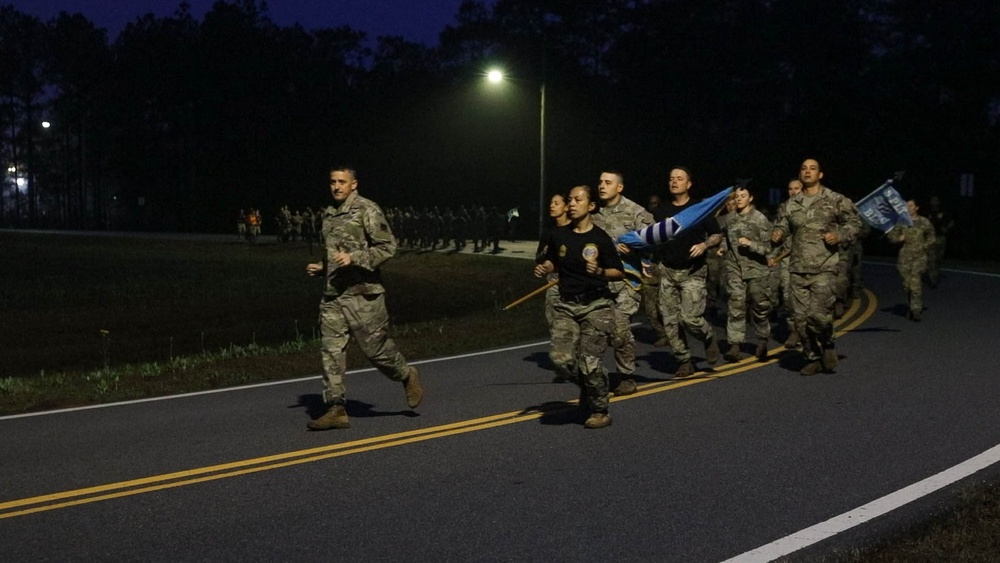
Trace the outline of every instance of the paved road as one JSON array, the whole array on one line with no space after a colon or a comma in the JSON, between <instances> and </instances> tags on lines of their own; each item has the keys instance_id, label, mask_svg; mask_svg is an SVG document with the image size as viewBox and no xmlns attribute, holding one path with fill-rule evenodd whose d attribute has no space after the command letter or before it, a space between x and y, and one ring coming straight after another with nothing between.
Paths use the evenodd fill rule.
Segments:
<instances>
[{"instance_id":1,"label":"paved road","mask_svg":"<svg viewBox=\"0 0 1000 563\"><path fill-rule=\"evenodd\" d=\"M910 323L900 314L902 297L894 267L867 265L865 275L871 294L843 319L839 374L804 378L796 374L794 359L783 353L765 366L745 362L687 382L671 382L672 359L665 350L640 344L641 393L613 402L614 426L597 432L582 429L582 418L568 401L577 395L570 386L549 383L544 343L422 363L428 398L416 413L406 409L401 387L368 370L349 375L351 430L307 433L303 424L319 407L319 381L315 378L211 394L0 420L0 542L4 560L273 561L277 560L456 561L719 561L733 557L853 509L926 478L1000 444L997 365L1000 355L993 319L1000 315L996 276L953 273L928 295L924 323ZM803 559L895 529L951 499L952 487L796 554Z\"/></svg>"}]
</instances>

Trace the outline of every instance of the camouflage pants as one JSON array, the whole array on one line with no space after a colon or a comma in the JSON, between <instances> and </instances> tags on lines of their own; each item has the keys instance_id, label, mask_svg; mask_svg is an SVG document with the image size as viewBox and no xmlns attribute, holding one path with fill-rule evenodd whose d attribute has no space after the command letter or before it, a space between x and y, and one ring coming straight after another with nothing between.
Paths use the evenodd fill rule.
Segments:
<instances>
[{"instance_id":1,"label":"camouflage pants","mask_svg":"<svg viewBox=\"0 0 1000 563\"><path fill-rule=\"evenodd\" d=\"M713 248L706 250L709 254L706 259L707 272L706 277L707 301L706 306L714 310L718 305L719 298L726 298L727 282L728 271L725 265L725 257L721 257L716 254L717 248Z\"/></svg>"},{"instance_id":2,"label":"camouflage pants","mask_svg":"<svg viewBox=\"0 0 1000 563\"><path fill-rule=\"evenodd\" d=\"M629 376L635 371L636 359L636 341L630 327L630 318L640 309L640 294L626 283L617 296L615 302L615 324L611 343L614 349L617 372Z\"/></svg>"},{"instance_id":3,"label":"camouflage pants","mask_svg":"<svg viewBox=\"0 0 1000 563\"><path fill-rule=\"evenodd\" d=\"M789 334L799 332L795 324L794 320L793 303L791 291L791 275L789 267L789 261L787 258L781 261L779 271L779 287L781 294L782 301L786 311L787 326Z\"/></svg>"},{"instance_id":4,"label":"camouflage pants","mask_svg":"<svg viewBox=\"0 0 1000 563\"><path fill-rule=\"evenodd\" d=\"M835 290L837 302L843 304L847 303L848 292L850 287L850 248L844 248L839 251L838 269L836 276Z\"/></svg>"},{"instance_id":5,"label":"camouflage pants","mask_svg":"<svg viewBox=\"0 0 1000 563\"><path fill-rule=\"evenodd\" d=\"M640 298L643 312L647 320L659 339L666 339L666 333L663 322L662 316L659 309L659 277L643 277L643 284L640 289Z\"/></svg>"},{"instance_id":6,"label":"camouflage pants","mask_svg":"<svg viewBox=\"0 0 1000 563\"><path fill-rule=\"evenodd\" d=\"M745 342L746 338L748 316L755 336L759 342L767 342L770 335L770 329L769 316L772 308L771 295L771 284L769 275L747 280L742 279L739 275L729 272L727 276L728 295L727 339L730 344L739 344Z\"/></svg>"},{"instance_id":7,"label":"camouflage pants","mask_svg":"<svg viewBox=\"0 0 1000 563\"><path fill-rule=\"evenodd\" d=\"M940 271L940 265L946 249L946 237L941 234L935 234L935 242L928 253L927 272L929 281L932 286L936 286L938 282Z\"/></svg>"},{"instance_id":8,"label":"camouflage pants","mask_svg":"<svg viewBox=\"0 0 1000 563\"><path fill-rule=\"evenodd\" d=\"M792 272L790 277L792 298L793 322L798 329L802 341L805 358L809 361L819 360L823 350L834 347L833 310L837 298L835 291L837 274L832 272L810 273L800 273Z\"/></svg>"},{"instance_id":9,"label":"camouflage pants","mask_svg":"<svg viewBox=\"0 0 1000 563\"><path fill-rule=\"evenodd\" d=\"M605 297L586 304L570 303L560 300L555 303L551 345L549 355L558 373L581 386L585 394L587 405L591 412L607 411L610 399L608 374L603 365L604 355L612 339L616 321L613 302Z\"/></svg>"},{"instance_id":10,"label":"camouflage pants","mask_svg":"<svg viewBox=\"0 0 1000 563\"><path fill-rule=\"evenodd\" d=\"M554 305L559 299L559 292L558 285L554 285L546 290L544 297L545 298L544 311L548 326L551 334L554 320Z\"/></svg>"},{"instance_id":11,"label":"camouflage pants","mask_svg":"<svg viewBox=\"0 0 1000 563\"><path fill-rule=\"evenodd\" d=\"M681 335L681 329L707 344L714 339L714 329L704 318L707 297L706 280L706 267L693 271L667 268L661 265L656 265L661 278L659 297L660 310L663 318L668 341L676 360L681 363L690 361L691 355L685 339Z\"/></svg>"},{"instance_id":12,"label":"camouflage pants","mask_svg":"<svg viewBox=\"0 0 1000 563\"><path fill-rule=\"evenodd\" d=\"M908 306L910 311L919 315L923 311L922 290L922 276L927 269L927 260L914 260L910 261L899 261L897 267L902 279L903 288L907 296Z\"/></svg>"},{"instance_id":13,"label":"camouflage pants","mask_svg":"<svg viewBox=\"0 0 1000 563\"><path fill-rule=\"evenodd\" d=\"M352 335L360 349L379 371L394 381L401 381L407 377L407 362L388 335L389 319L383 294L371 295L342 295L331 300L324 300L320 306L321 344L321 356L324 369L324 401L329 404L346 404L344 377L346 370L346 348Z\"/></svg>"}]
</instances>

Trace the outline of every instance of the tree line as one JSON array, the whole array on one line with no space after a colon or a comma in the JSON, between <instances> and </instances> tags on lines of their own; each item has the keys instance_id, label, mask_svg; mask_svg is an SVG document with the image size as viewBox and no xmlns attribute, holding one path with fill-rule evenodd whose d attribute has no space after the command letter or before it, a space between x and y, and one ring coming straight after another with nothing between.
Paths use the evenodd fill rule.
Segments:
<instances>
[{"instance_id":1,"label":"tree line","mask_svg":"<svg viewBox=\"0 0 1000 563\"><path fill-rule=\"evenodd\" d=\"M907 169L905 192L920 199L937 192L957 212L975 213L997 200L1000 104L1000 4L983 0L740 0L527 0L465 1L433 47L390 36L373 38L348 26L314 28L275 25L263 0L220 0L198 21L183 2L171 17L138 16L114 38L80 14L63 13L46 22L7 6L0 7L0 156L7 167L0 203L0 225L9 226L199 230L231 229L237 208L326 204L325 171L333 163L355 164L363 192L386 205L498 205L536 214L541 197L595 180L601 168L621 169L634 200L663 187L671 165L686 164L703 196L739 177L753 177L759 193L782 186L806 156L820 159L830 185L857 200L898 170ZM958 183L963 174L974 174L974 196L962 198ZM509 80L488 84L483 75L491 67L502 67ZM545 177L540 178L543 84Z\"/></svg>"}]
</instances>

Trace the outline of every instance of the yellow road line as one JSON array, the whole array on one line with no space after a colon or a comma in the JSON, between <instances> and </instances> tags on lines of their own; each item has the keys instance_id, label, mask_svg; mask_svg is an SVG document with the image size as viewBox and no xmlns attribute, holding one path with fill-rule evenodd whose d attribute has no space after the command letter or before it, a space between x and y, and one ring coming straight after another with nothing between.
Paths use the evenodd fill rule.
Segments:
<instances>
[{"instance_id":1,"label":"yellow road line","mask_svg":"<svg viewBox=\"0 0 1000 563\"><path fill-rule=\"evenodd\" d=\"M0 503L0 519L8 518L173 488L276 469L338 457L372 451L538 419L546 412L520 410L426 428L301 450L96 486L25 498ZM613 403L680 388L741 373L778 362L777 356L760 363L753 356L718 370L702 372L702 376L678 381L671 380L640 385L637 394L612 398ZM874 313L877 303L874 295L865 289L868 296L866 309L862 312L857 304L863 301L857 299L843 317L847 320L836 334L841 335L854 329ZM785 348L781 347L770 351L771 356ZM567 401L568 408L579 401Z\"/></svg>"}]
</instances>

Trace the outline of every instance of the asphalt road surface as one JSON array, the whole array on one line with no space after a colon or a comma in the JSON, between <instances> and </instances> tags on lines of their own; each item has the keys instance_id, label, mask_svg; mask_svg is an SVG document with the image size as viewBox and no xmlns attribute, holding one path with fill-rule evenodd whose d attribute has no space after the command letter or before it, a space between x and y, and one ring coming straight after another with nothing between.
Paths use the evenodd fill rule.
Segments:
<instances>
[{"instance_id":1,"label":"asphalt road surface","mask_svg":"<svg viewBox=\"0 0 1000 563\"><path fill-rule=\"evenodd\" d=\"M348 375L350 430L306 432L305 421L322 411L317 377L268 385L119 405L0 419L0 559L7 561L291 561L678 561L767 560L793 550L792 559L809 559L897 530L952 501L959 486L1000 474L988 461L971 476L844 531L801 542L801 531L838 518L858 518L851 511L939 474L1000 444L998 364L1000 360L998 276L949 271L938 289L926 291L923 323L905 320L899 278L891 265L865 264L866 293L840 322L838 373L802 378L797 355L772 342L773 361L723 364L691 381L671 381L674 364L668 350L640 342L639 393L612 402L613 427L592 431L583 428L572 385L550 383L546 342L420 363L427 396L415 413L406 408L401 386L366 368ZM639 339L650 341L648 330L637 326Z\"/></svg>"}]
</instances>

